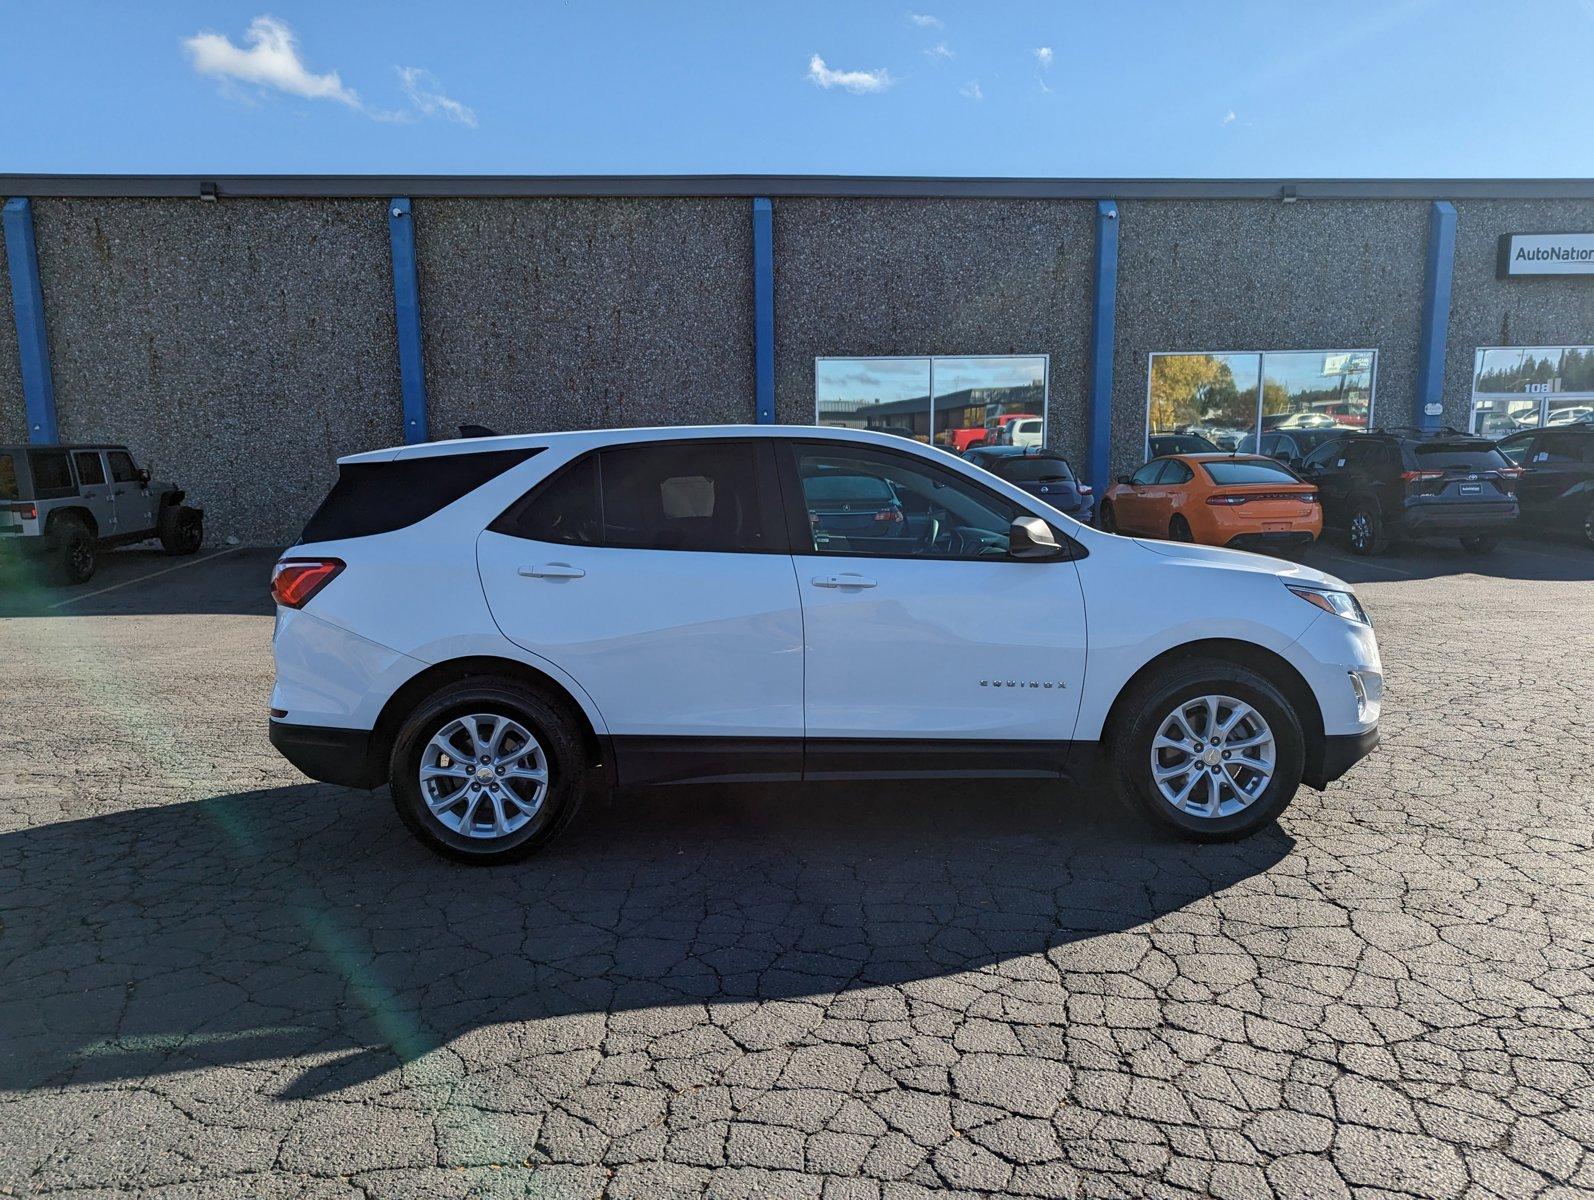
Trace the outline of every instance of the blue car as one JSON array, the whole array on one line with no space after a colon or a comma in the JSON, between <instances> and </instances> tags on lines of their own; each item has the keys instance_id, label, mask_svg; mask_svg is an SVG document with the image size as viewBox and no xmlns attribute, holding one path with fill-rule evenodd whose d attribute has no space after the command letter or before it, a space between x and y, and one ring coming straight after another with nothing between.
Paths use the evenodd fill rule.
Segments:
<instances>
[{"instance_id":1,"label":"blue car","mask_svg":"<svg viewBox=\"0 0 1594 1200\"><path fill-rule=\"evenodd\" d=\"M982 446L969 449L963 456L967 462L985 469L1082 523L1090 524L1095 506L1091 487L1078 481L1066 459L1055 452L1039 448L1015 446Z\"/></svg>"}]
</instances>

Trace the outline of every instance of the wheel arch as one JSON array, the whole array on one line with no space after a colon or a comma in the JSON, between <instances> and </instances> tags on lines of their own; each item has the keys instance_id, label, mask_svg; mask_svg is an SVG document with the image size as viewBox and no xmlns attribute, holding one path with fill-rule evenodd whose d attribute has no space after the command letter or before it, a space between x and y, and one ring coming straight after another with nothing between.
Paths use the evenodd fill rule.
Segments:
<instances>
[{"instance_id":1,"label":"wheel arch","mask_svg":"<svg viewBox=\"0 0 1594 1200\"><path fill-rule=\"evenodd\" d=\"M91 536L97 539L100 535L97 522L90 510L84 506L72 505L53 510L46 520L46 534L50 531L51 526L64 519L75 519L81 521Z\"/></svg>"},{"instance_id":2,"label":"wheel arch","mask_svg":"<svg viewBox=\"0 0 1594 1200\"><path fill-rule=\"evenodd\" d=\"M370 752L372 766L386 776L386 765L399 729L405 719L424 699L445 687L470 679L508 679L533 689L563 713L577 731L590 766L603 766L613 776L613 756L608 750L607 738L599 734L583 707L560 681L528 664L513 659L491 655L475 655L446 660L429 666L407 680L386 701L373 727Z\"/></svg>"},{"instance_id":3,"label":"wheel arch","mask_svg":"<svg viewBox=\"0 0 1594 1200\"><path fill-rule=\"evenodd\" d=\"M1143 664L1118 690L1103 725L1103 744L1109 747L1127 721L1134 695L1149 680L1162 671L1183 662L1206 659L1237 663L1263 676L1281 690L1299 715L1305 740L1305 781L1315 787L1323 786L1312 781L1322 777L1326 742L1321 708L1309 683L1296 667L1280 654L1259 644L1233 639L1212 638L1187 642L1163 651Z\"/></svg>"}]
</instances>

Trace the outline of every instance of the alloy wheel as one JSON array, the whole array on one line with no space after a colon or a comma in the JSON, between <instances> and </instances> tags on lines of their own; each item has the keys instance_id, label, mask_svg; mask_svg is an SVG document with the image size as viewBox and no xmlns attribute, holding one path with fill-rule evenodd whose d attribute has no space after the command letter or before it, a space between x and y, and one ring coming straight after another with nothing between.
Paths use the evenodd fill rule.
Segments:
<instances>
[{"instance_id":1,"label":"alloy wheel","mask_svg":"<svg viewBox=\"0 0 1594 1200\"><path fill-rule=\"evenodd\" d=\"M1370 546L1373 538L1372 520L1371 515L1364 510L1358 510L1351 519L1349 532L1351 542L1354 548L1360 551Z\"/></svg>"},{"instance_id":2,"label":"alloy wheel","mask_svg":"<svg viewBox=\"0 0 1594 1200\"><path fill-rule=\"evenodd\" d=\"M1229 696L1206 695L1183 700L1165 717L1152 741L1150 761L1153 782L1165 802L1186 815L1212 819L1228 817L1250 807L1266 790L1276 772L1277 750L1273 732L1261 714L1251 705Z\"/></svg>"},{"instance_id":3,"label":"alloy wheel","mask_svg":"<svg viewBox=\"0 0 1594 1200\"><path fill-rule=\"evenodd\" d=\"M455 833L472 838L491 839L505 837L520 830L537 815L548 793L549 762L537 738L521 723L501 714L481 713L457 717L447 722L427 743L420 758L419 779L422 798L433 817Z\"/></svg>"}]
</instances>

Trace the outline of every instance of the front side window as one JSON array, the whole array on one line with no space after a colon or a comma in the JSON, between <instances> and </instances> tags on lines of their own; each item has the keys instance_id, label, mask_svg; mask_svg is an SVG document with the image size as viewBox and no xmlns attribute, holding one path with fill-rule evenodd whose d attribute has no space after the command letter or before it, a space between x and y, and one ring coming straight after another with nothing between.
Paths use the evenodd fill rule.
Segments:
<instances>
[{"instance_id":1,"label":"front side window","mask_svg":"<svg viewBox=\"0 0 1594 1200\"><path fill-rule=\"evenodd\" d=\"M1342 440L1332 439L1321 444L1306 457L1305 464L1313 466L1322 467L1339 460L1343 455L1345 444Z\"/></svg>"},{"instance_id":2,"label":"front side window","mask_svg":"<svg viewBox=\"0 0 1594 1200\"><path fill-rule=\"evenodd\" d=\"M1223 450L1242 450L1253 450L1264 433L1286 433L1291 430L1366 430L1372 423L1377 351L1365 350L1263 351L1151 354L1148 381L1147 437L1178 433L1204 437Z\"/></svg>"},{"instance_id":3,"label":"front side window","mask_svg":"<svg viewBox=\"0 0 1594 1200\"><path fill-rule=\"evenodd\" d=\"M605 449L584 456L523 497L488 528L496 532L539 541L633 549L714 552L754 552L780 548L769 530L776 518L775 485L770 470L760 468L759 448L746 442L663 442Z\"/></svg>"},{"instance_id":4,"label":"front side window","mask_svg":"<svg viewBox=\"0 0 1594 1200\"><path fill-rule=\"evenodd\" d=\"M107 456L113 481L119 483L138 482L138 473L130 455L124 451L112 451Z\"/></svg>"},{"instance_id":5,"label":"front side window","mask_svg":"<svg viewBox=\"0 0 1594 1200\"><path fill-rule=\"evenodd\" d=\"M906 455L887 454L864 447L836 447L801 444L796 449L796 467L814 553L953 559L1005 558L1008 553L1009 527L1021 509L964 479Z\"/></svg>"},{"instance_id":6,"label":"front side window","mask_svg":"<svg viewBox=\"0 0 1594 1200\"><path fill-rule=\"evenodd\" d=\"M1476 435L1498 439L1526 429L1572 423L1594 415L1594 346L1487 347L1476 350L1470 431Z\"/></svg>"},{"instance_id":7,"label":"front side window","mask_svg":"<svg viewBox=\"0 0 1594 1200\"><path fill-rule=\"evenodd\" d=\"M975 446L1005 444L1044 445L1049 362L1048 355L994 355L837 358L817 358L815 368L816 423L822 426L867 429L931 443L960 453Z\"/></svg>"},{"instance_id":8,"label":"front side window","mask_svg":"<svg viewBox=\"0 0 1594 1200\"><path fill-rule=\"evenodd\" d=\"M81 486L93 486L105 484L106 478L99 454L92 451L74 452L73 456Z\"/></svg>"},{"instance_id":9,"label":"front side window","mask_svg":"<svg viewBox=\"0 0 1594 1200\"><path fill-rule=\"evenodd\" d=\"M29 463L33 479L34 497L40 500L65 497L73 494L76 490L73 480L68 455L65 451L29 451Z\"/></svg>"}]
</instances>

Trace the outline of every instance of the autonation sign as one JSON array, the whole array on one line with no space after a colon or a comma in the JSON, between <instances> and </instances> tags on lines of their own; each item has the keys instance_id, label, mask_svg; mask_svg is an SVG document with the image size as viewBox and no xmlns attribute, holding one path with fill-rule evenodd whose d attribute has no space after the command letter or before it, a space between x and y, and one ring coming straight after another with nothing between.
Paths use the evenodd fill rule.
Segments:
<instances>
[{"instance_id":1,"label":"autonation sign","mask_svg":"<svg viewBox=\"0 0 1594 1200\"><path fill-rule=\"evenodd\" d=\"M1499 240L1498 273L1499 277L1534 275L1594 275L1594 233L1503 234Z\"/></svg>"}]
</instances>

